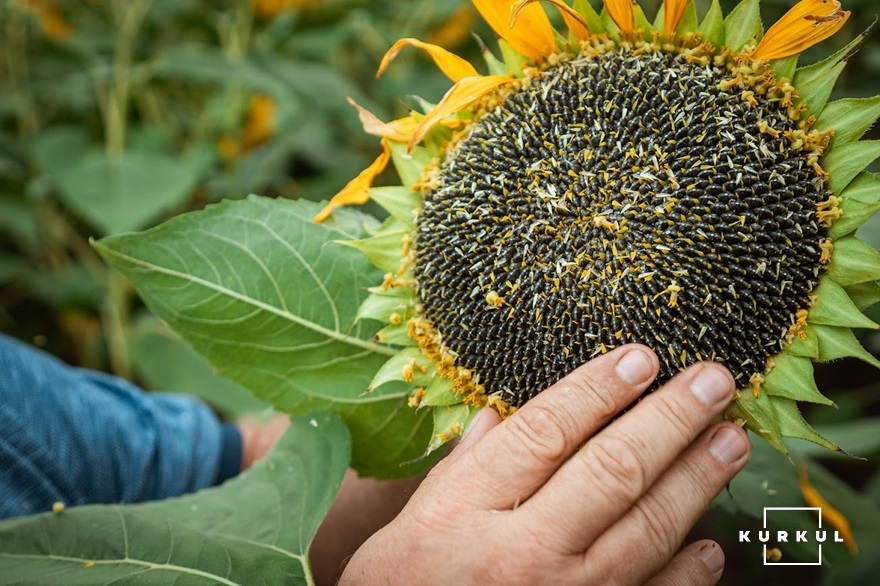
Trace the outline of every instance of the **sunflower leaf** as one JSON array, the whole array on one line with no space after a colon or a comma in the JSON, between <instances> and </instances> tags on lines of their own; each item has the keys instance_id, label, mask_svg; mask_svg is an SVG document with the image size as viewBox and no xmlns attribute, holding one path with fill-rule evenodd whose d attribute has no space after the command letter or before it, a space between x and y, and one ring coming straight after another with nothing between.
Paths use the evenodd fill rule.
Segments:
<instances>
[{"instance_id":1,"label":"sunflower leaf","mask_svg":"<svg viewBox=\"0 0 880 586\"><path fill-rule=\"evenodd\" d=\"M880 254L872 247L855 236L845 236L834 241L834 252L827 273L828 277L840 285L845 286L880 279Z\"/></svg>"},{"instance_id":2,"label":"sunflower leaf","mask_svg":"<svg viewBox=\"0 0 880 586\"><path fill-rule=\"evenodd\" d=\"M409 153L405 143L388 140L391 151L392 161L397 171L403 186L412 187L422 175L425 168L433 162L434 158L426 148L422 147L415 147Z\"/></svg>"},{"instance_id":3,"label":"sunflower leaf","mask_svg":"<svg viewBox=\"0 0 880 586\"><path fill-rule=\"evenodd\" d=\"M504 75L508 73L506 65L494 55L490 49L483 43L482 39L478 38L481 49L481 53L486 64L490 75Z\"/></svg>"},{"instance_id":4,"label":"sunflower leaf","mask_svg":"<svg viewBox=\"0 0 880 586\"><path fill-rule=\"evenodd\" d=\"M369 386L370 390L376 389L389 382L405 382L414 386L425 386L431 381L433 367L429 359L423 355L418 348L405 348L389 359L378 371ZM406 374L407 370L412 376Z\"/></svg>"},{"instance_id":5,"label":"sunflower leaf","mask_svg":"<svg viewBox=\"0 0 880 586\"><path fill-rule=\"evenodd\" d=\"M390 324L381 329L375 336L380 343L385 344L404 347L408 346L413 347L417 345L417 341L409 336L408 327L405 322L398 324Z\"/></svg>"},{"instance_id":6,"label":"sunflower leaf","mask_svg":"<svg viewBox=\"0 0 880 586\"><path fill-rule=\"evenodd\" d=\"M425 394L421 399L420 404L430 406L450 406L461 402L462 397L454 392L452 379L437 374L425 389Z\"/></svg>"},{"instance_id":7,"label":"sunflower leaf","mask_svg":"<svg viewBox=\"0 0 880 586\"><path fill-rule=\"evenodd\" d=\"M855 177L865 170L868 166L880 157L880 139L870 141L859 141L842 145L829 150L822 163L824 170L828 173L830 185L835 193L841 193L848 187Z\"/></svg>"},{"instance_id":8,"label":"sunflower leaf","mask_svg":"<svg viewBox=\"0 0 880 586\"><path fill-rule=\"evenodd\" d=\"M763 37L763 27L761 19L759 0L743 0L734 8L724 21L724 43L734 51L741 51L747 44L757 43Z\"/></svg>"},{"instance_id":9,"label":"sunflower leaf","mask_svg":"<svg viewBox=\"0 0 880 586\"><path fill-rule=\"evenodd\" d=\"M824 60L814 64L798 69L795 74L792 83L796 89L800 98L799 102L806 105L808 115L820 116L826 105L838 78L845 66L845 60L862 41L864 37L860 35L843 48Z\"/></svg>"},{"instance_id":10,"label":"sunflower leaf","mask_svg":"<svg viewBox=\"0 0 880 586\"><path fill-rule=\"evenodd\" d=\"M689 2L688 6L686 7L681 20L677 29L676 36L680 36L695 33L697 30L699 25L695 2Z\"/></svg>"},{"instance_id":11,"label":"sunflower leaf","mask_svg":"<svg viewBox=\"0 0 880 586\"><path fill-rule=\"evenodd\" d=\"M862 311L866 310L880 302L880 285L875 281L844 287L847 293L858 308Z\"/></svg>"},{"instance_id":12,"label":"sunflower leaf","mask_svg":"<svg viewBox=\"0 0 880 586\"><path fill-rule=\"evenodd\" d=\"M415 228L415 220L416 210L421 207L421 195L417 192L402 186L391 186L387 187L378 187L370 189L370 199L376 202L392 216L411 229Z\"/></svg>"},{"instance_id":13,"label":"sunflower leaf","mask_svg":"<svg viewBox=\"0 0 880 586\"><path fill-rule=\"evenodd\" d=\"M606 29L598 13L593 9L588 0L574 0L573 8L584 17L591 35L596 35L606 33Z\"/></svg>"},{"instance_id":14,"label":"sunflower leaf","mask_svg":"<svg viewBox=\"0 0 880 586\"><path fill-rule=\"evenodd\" d=\"M603 1L603 8L599 15L603 26L609 35L619 37L620 29L617 25L613 20L606 7Z\"/></svg>"},{"instance_id":15,"label":"sunflower leaf","mask_svg":"<svg viewBox=\"0 0 880 586\"><path fill-rule=\"evenodd\" d=\"M876 213L880 210L880 201L870 203L862 201L855 197L842 198L841 204L838 206L841 212L841 217L834 222L829 230L829 235L833 240L855 232Z\"/></svg>"},{"instance_id":16,"label":"sunflower leaf","mask_svg":"<svg viewBox=\"0 0 880 586\"><path fill-rule=\"evenodd\" d=\"M642 30L644 39L650 42L653 35L653 27L640 6L634 3L633 7L634 19L634 31Z\"/></svg>"},{"instance_id":17,"label":"sunflower leaf","mask_svg":"<svg viewBox=\"0 0 880 586\"><path fill-rule=\"evenodd\" d=\"M337 244L357 249L363 253L375 267L387 272L397 273L401 268L403 257L401 242L403 237L411 233L408 229L397 231L390 231L368 238L357 240L337 240Z\"/></svg>"},{"instance_id":18,"label":"sunflower leaf","mask_svg":"<svg viewBox=\"0 0 880 586\"><path fill-rule=\"evenodd\" d=\"M741 390L734 401L726 410L724 414L725 419L745 424L746 428L762 438L775 448L784 454L789 453L782 441L782 437L773 408L766 393L762 393L757 397L749 390Z\"/></svg>"},{"instance_id":19,"label":"sunflower leaf","mask_svg":"<svg viewBox=\"0 0 880 586\"><path fill-rule=\"evenodd\" d=\"M772 60L770 63L771 68L777 73L777 79L786 79L791 80L794 76L797 66L799 58L799 53L784 58Z\"/></svg>"},{"instance_id":20,"label":"sunflower leaf","mask_svg":"<svg viewBox=\"0 0 880 586\"><path fill-rule=\"evenodd\" d=\"M229 201L177 217L147 232L107 237L94 245L106 260L130 279L149 308L225 375L281 411L294 414L323 409L340 413L354 436L353 466L363 474L396 477L417 472L400 464L417 456L428 439L430 420L406 407L406 393L388 392L362 396L375 372L395 351L369 340L370 329L354 319L367 287L382 282L382 274L358 251L332 244L334 240L360 238L368 217L351 209L338 210L325 224L311 221L322 205L304 200L267 199L253 196L241 201ZM400 437L414 436L410 445L400 445Z\"/></svg>"},{"instance_id":21,"label":"sunflower leaf","mask_svg":"<svg viewBox=\"0 0 880 586\"><path fill-rule=\"evenodd\" d=\"M721 47L724 43L724 18L722 9L719 0L713 0L712 4L708 12L699 26L698 31L701 35L715 47Z\"/></svg>"},{"instance_id":22,"label":"sunflower leaf","mask_svg":"<svg viewBox=\"0 0 880 586\"><path fill-rule=\"evenodd\" d=\"M370 319L389 325L391 316L396 313L400 315L402 319L406 319L414 313L414 303L412 294L407 288L394 288L387 290L381 289L377 290L371 289L371 292L359 307L355 320Z\"/></svg>"},{"instance_id":23,"label":"sunflower leaf","mask_svg":"<svg viewBox=\"0 0 880 586\"><path fill-rule=\"evenodd\" d=\"M841 194L840 198L844 200L851 197L863 202L872 204L880 202L880 175L867 172L862 172L857 176Z\"/></svg>"},{"instance_id":24,"label":"sunflower leaf","mask_svg":"<svg viewBox=\"0 0 880 586\"><path fill-rule=\"evenodd\" d=\"M461 435L464 431L470 421L476 413L477 409L471 407L465 404L459 403L455 405L444 407L437 407L432 410L434 414L434 431L428 449L428 453L432 452L440 447L450 440Z\"/></svg>"},{"instance_id":25,"label":"sunflower leaf","mask_svg":"<svg viewBox=\"0 0 880 586\"><path fill-rule=\"evenodd\" d=\"M762 391L772 396L783 397L790 399L828 405L833 405L832 401L822 395L818 389L815 381L813 367L810 358L795 356L786 352L784 352L775 357L776 364L767 376L765 381L762 385Z\"/></svg>"},{"instance_id":26,"label":"sunflower leaf","mask_svg":"<svg viewBox=\"0 0 880 586\"><path fill-rule=\"evenodd\" d=\"M850 329L845 327L815 326L817 336L819 343L819 361L824 362L850 357L857 358L880 369L880 362L863 347Z\"/></svg>"},{"instance_id":27,"label":"sunflower leaf","mask_svg":"<svg viewBox=\"0 0 880 586\"><path fill-rule=\"evenodd\" d=\"M795 356L799 356L812 359L818 357L818 342L814 327L808 324L802 327L802 333L804 337L795 336L790 345L784 351Z\"/></svg>"},{"instance_id":28,"label":"sunflower leaf","mask_svg":"<svg viewBox=\"0 0 880 586\"><path fill-rule=\"evenodd\" d=\"M506 67L506 74L518 76L521 76L523 67L527 62L527 58L515 51L508 42L503 39L499 39L498 42L499 48L501 49L502 59Z\"/></svg>"},{"instance_id":29,"label":"sunflower leaf","mask_svg":"<svg viewBox=\"0 0 880 586\"><path fill-rule=\"evenodd\" d=\"M835 147L859 140L875 123L880 116L880 95L868 98L849 98L838 100L827 105L818 118L814 127L820 131L834 130L833 143Z\"/></svg>"},{"instance_id":30,"label":"sunflower leaf","mask_svg":"<svg viewBox=\"0 0 880 586\"><path fill-rule=\"evenodd\" d=\"M880 327L868 318L856 307L843 288L832 280L826 278L815 291L816 301L809 313L808 323L835 326L850 328L854 327L876 329Z\"/></svg>"},{"instance_id":31,"label":"sunflower leaf","mask_svg":"<svg viewBox=\"0 0 880 586\"><path fill-rule=\"evenodd\" d=\"M780 431L784 437L794 438L806 440L836 452L841 452L841 448L817 432L803 419L798 408L797 403L793 400L781 397L770 397L769 399L779 424Z\"/></svg>"}]
</instances>

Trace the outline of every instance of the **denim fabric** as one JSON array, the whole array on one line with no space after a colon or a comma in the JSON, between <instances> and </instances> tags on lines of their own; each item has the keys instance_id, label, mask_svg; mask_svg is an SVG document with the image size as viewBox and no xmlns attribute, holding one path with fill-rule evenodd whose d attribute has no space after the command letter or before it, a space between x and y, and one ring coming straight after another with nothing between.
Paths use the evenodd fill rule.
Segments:
<instances>
[{"instance_id":1,"label":"denim fabric","mask_svg":"<svg viewBox=\"0 0 880 586\"><path fill-rule=\"evenodd\" d=\"M127 503L166 498L209 486L218 481L224 442L230 434L206 406L188 397L144 392L120 378L68 366L53 357L0 334L0 518L48 511L57 500L69 506L90 503ZM240 436L231 440L238 441L240 463Z\"/></svg>"}]
</instances>

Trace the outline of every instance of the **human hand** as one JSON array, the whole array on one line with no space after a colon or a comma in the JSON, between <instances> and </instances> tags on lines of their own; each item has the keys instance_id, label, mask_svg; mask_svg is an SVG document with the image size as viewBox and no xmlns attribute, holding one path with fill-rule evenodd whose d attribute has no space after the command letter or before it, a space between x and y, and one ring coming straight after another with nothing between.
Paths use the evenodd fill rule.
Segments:
<instances>
[{"instance_id":1,"label":"human hand","mask_svg":"<svg viewBox=\"0 0 880 586\"><path fill-rule=\"evenodd\" d=\"M236 424L241 434L242 442L242 459L241 470L244 471L251 467L255 462L265 457L280 438L289 425L291 419L286 415L280 414L273 416L267 420L263 420L252 417L246 417L240 420Z\"/></svg>"},{"instance_id":2,"label":"human hand","mask_svg":"<svg viewBox=\"0 0 880 586\"><path fill-rule=\"evenodd\" d=\"M657 358L644 346L628 345L587 363L533 399L504 422L490 409L481 410L456 449L433 469L398 517L359 548L347 567L340 584L436 583L441 584L644 584L704 585L718 582L725 562L720 547L712 541L696 542L675 556L678 546L714 497L747 462L750 446L744 430L728 422L708 428L732 399L736 385L727 370L714 363L694 365L603 429L605 424L649 387L659 371Z\"/></svg>"}]
</instances>

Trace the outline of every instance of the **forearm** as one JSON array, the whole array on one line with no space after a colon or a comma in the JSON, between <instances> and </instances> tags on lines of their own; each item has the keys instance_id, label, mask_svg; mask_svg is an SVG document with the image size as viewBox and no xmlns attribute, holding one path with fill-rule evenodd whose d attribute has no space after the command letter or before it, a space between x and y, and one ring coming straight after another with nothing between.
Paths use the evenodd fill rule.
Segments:
<instances>
[{"instance_id":1,"label":"forearm","mask_svg":"<svg viewBox=\"0 0 880 586\"><path fill-rule=\"evenodd\" d=\"M49 355L4 336L0 336L0 425L4 430L0 443L0 463L4 464L0 478L0 492L3 496L0 517L48 511L56 499L71 505L114 502L134 502L164 498L203 488L217 482L228 434L207 407L188 398L144 393L126 381L106 375L69 367ZM231 458L240 466L241 450Z\"/></svg>"}]
</instances>

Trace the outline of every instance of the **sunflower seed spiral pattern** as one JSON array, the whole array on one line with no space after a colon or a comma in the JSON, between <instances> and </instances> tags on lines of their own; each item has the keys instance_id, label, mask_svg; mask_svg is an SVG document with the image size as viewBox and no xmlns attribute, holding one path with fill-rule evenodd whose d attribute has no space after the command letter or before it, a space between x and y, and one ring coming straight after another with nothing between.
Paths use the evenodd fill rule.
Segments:
<instances>
[{"instance_id":1,"label":"sunflower seed spiral pattern","mask_svg":"<svg viewBox=\"0 0 880 586\"><path fill-rule=\"evenodd\" d=\"M576 57L544 72L475 122L447 156L420 212L415 248L416 282L424 311L457 363L473 372L489 393L500 392L511 405L520 405L593 356L630 341L649 345L662 360L658 385L697 360L718 360L730 368L741 387L765 368L768 358L780 352L800 309L809 308L809 295L823 271L819 246L827 231L817 220L817 205L829 196L823 180L784 133L797 127L780 104L759 95L746 101L740 87L722 91L727 69L689 63L683 55L654 52L636 53L620 49L597 57Z\"/></svg>"}]
</instances>

